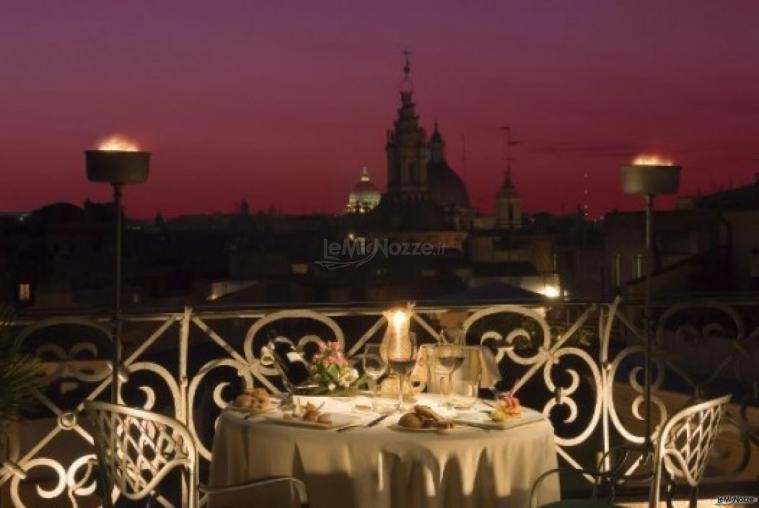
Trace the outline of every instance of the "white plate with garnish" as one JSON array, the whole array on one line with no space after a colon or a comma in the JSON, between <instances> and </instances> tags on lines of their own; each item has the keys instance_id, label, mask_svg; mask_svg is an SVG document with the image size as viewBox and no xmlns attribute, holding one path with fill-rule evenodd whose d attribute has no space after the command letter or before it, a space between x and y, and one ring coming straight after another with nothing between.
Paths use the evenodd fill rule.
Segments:
<instances>
[{"instance_id":1,"label":"white plate with garnish","mask_svg":"<svg viewBox=\"0 0 759 508\"><path fill-rule=\"evenodd\" d=\"M425 427L414 427L404 426L396 423L388 426L388 428L394 430L403 432L420 433L446 433L453 429L447 428Z\"/></svg>"},{"instance_id":2,"label":"white plate with garnish","mask_svg":"<svg viewBox=\"0 0 759 508\"><path fill-rule=\"evenodd\" d=\"M349 413L322 413L329 417L329 422L324 422L305 420L298 416L287 414L275 416L265 416L263 420L271 423L316 429L327 430L333 429L356 423L362 418L358 415Z\"/></svg>"}]
</instances>

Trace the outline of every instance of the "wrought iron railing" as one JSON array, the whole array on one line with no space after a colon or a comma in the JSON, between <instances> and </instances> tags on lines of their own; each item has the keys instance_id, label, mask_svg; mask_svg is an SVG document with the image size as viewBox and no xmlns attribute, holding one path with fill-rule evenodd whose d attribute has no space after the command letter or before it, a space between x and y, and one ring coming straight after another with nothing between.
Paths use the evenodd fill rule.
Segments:
<instances>
[{"instance_id":1,"label":"wrought iron railing","mask_svg":"<svg viewBox=\"0 0 759 508\"><path fill-rule=\"evenodd\" d=\"M526 405L542 410L554 424L557 450L562 461L575 468L595 466L600 456L618 444L643 443L642 385L643 337L640 327L640 305L614 303L568 302L494 305L490 306L417 305L412 326L421 342L436 342L441 329L461 325L468 343L479 343L492 348L504 376L499 388L512 390ZM185 423L197 440L203 470L207 469L216 417L242 385L259 385L278 392L281 387L276 370L261 348L274 335L285 337L307 354L321 340L341 341L352 358L369 342L381 340L386 324L382 308L355 306L340 308L207 310L186 308L179 312L125 315L121 398L124 403L170 415ZM94 494L96 484L84 475L88 462L94 458L92 431L82 416L84 400L108 399L111 379L110 344L107 317L70 316L21 321L15 326L24 348L44 358L50 384L37 394L40 407L24 417L0 467L0 486L15 507L77 505ZM756 481L759 460L757 428L759 337L759 300L737 302L697 301L658 308L657 343L654 376L654 432L658 432L669 414L694 400L730 391L734 396L709 474L716 481ZM633 461L625 472L632 475L647 466Z\"/></svg>"}]
</instances>

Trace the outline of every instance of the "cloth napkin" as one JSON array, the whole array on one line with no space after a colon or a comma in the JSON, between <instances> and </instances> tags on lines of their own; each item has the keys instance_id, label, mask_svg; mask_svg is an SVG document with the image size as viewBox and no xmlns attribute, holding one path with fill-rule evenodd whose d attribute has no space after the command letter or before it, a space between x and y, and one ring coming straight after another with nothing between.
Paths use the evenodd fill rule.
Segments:
<instances>
[{"instance_id":1,"label":"cloth napkin","mask_svg":"<svg viewBox=\"0 0 759 508\"><path fill-rule=\"evenodd\" d=\"M481 346L459 346L464 349L465 359L463 364L452 376L453 380L474 380L479 379L479 385L483 388L492 388L502 379L494 356L489 348ZM438 393L442 391L440 386L440 375L436 372L435 353L435 344L425 344L420 347L417 364L411 376L411 381L425 384L429 392Z\"/></svg>"}]
</instances>

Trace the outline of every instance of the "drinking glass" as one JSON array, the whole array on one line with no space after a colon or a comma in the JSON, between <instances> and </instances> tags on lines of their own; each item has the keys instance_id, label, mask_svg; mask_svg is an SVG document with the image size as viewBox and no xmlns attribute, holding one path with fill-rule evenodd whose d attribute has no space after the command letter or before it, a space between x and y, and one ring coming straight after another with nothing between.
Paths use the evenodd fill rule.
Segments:
<instances>
[{"instance_id":1,"label":"drinking glass","mask_svg":"<svg viewBox=\"0 0 759 508\"><path fill-rule=\"evenodd\" d=\"M436 347L435 351L437 370L443 373L447 382L445 386L445 390L441 390L446 397L448 406L451 402L452 384L452 379L454 372L460 368L463 364L465 359L465 353L463 348L459 346L444 344ZM443 384L441 381L441 389Z\"/></svg>"},{"instance_id":2,"label":"drinking glass","mask_svg":"<svg viewBox=\"0 0 759 508\"><path fill-rule=\"evenodd\" d=\"M396 347L388 347L388 363L391 371L399 375L398 410L402 412L404 405L404 393L407 380L416 365L418 350L416 343L415 335L411 332L408 336L403 338L403 343Z\"/></svg>"},{"instance_id":3,"label":"drinking glass","mask_svg":"<svg viewBox=\"0 0 759 508\"><path fill-rule=\"evenodd\" d=\"M461 345L465 345L465 338L464 329L458 325L454 327L450 327L443 329L440 333L440 342L444 344Z\"/></svg>"},{"instance_id":4,"label":"drinking glass","mask_svg":"<svg viewBox=\"0 0 759 508\"><path fill-rule=\"evenodd\" d=\"M451 388L451 408L459 410L468 410L472 408L477 401L479 389L479 377L471 378L465 377L453 381Z\"/></svg>"},{"instance_id":5,"label":"drinking glass","mask_svg":"<svg viewBox=\"0 0 759 508\"><path fill-rule=\"evenodd\" d=\"M362 361L364 372L372 381L372 409L376 411L378 408L377 393L379 384L378 381L385 373L388 367L387 359L382 355L381 345L367 345L364 349Z\"/></svg>"}]
</instances>

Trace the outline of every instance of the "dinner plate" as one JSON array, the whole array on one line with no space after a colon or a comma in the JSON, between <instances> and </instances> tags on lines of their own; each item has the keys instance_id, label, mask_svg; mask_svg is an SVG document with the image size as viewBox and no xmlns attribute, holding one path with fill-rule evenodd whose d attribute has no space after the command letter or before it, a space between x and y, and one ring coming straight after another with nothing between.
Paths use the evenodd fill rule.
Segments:
<instances>
[{"instance_id":1,"label":"dinner plate","mask_svg":"<svg viewBox=\"0 0 759 508\"><path fill-rule=\"evenodd\" d=\"M233 404L230 404L225 408L230 411L248 416L248 415L252 417L262 415L270 412L276 408L276 406L272 405L268 408L264 410L254 410L243 408L238 407Z\"/></svg>"},{"instance_id":2,"label":"dinner plate","mask_svg":"<svg viewBox=\"0 0 759 508\"><path fill-rule=\"evenodd\" d=\"M504 430L539 421L543 419L542 414L532 411L524 412L519 416L509 417L503 421L492 421L487 414L482 413L478 414L469 412L465 413L458 413L451 421L460 425L468 425L485 429Z\"/></svg>"},{"instance_id":3,"label":"dinner plate","mask_svg":"<svg viewBox=\"0 0 759 508\"><path fill-rule=\"evenodd\" d=\"M316 429L327 430L354 424L362 418L358 415L347 413L335 413L327 412L324 414L329 414L331 419L331 423L323 423L306 421L296 417L274 416L264 416L264 420L271 423L300 427Z\"/></svg>"},{"instance_id":4,"label":"dinner plate","mask_svg":"<svg viewBox=\"0 0 759 508\"><path fill-rule=\"evenodd\" d=\"M448 432L454 429L447 429L431 427L408 427L400 425L396 423L388 426L390 429L402 432L421 433L444 433Z\"/></svg>"}]
</instances>

